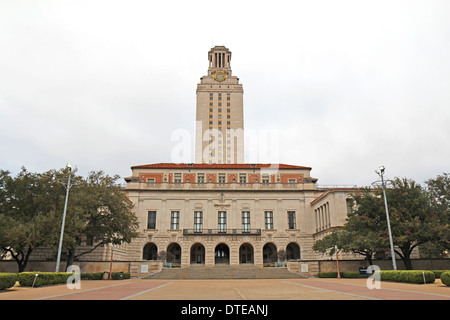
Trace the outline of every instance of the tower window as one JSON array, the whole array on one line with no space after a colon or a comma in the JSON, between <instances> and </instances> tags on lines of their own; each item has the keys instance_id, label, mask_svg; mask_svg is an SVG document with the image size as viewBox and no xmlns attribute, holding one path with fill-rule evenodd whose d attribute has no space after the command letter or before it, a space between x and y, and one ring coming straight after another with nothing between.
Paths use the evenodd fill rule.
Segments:
<instances>
[{"instance_id":1,"label":"tower window","mask_svg":"<svg viewBox=\"0 0 450 320\"><path fill-rule=\"evenodd\" d=\"M273 211L265 211L265 228L268 229L273 229Z\"/></svg>"},{"instance_id":2,"label":"tower window","mask_svg":"<svg viewBox=\"0 0 450 320\"><path fill-rule=\"evenodd\" d=\"M148 211L148 222L147 229L156 229L156 211Z\"/></svg>"},{"instance_id":3,"label":"tower window","mask_svg":"<svg viewBox=\"0 0 450 320\"><path fill-rule=\"evenodd\" d=\"M289 229L295 229L296 224L295 221L295 211L288 211L288 225Z\"/></svg>"}]
</instances>

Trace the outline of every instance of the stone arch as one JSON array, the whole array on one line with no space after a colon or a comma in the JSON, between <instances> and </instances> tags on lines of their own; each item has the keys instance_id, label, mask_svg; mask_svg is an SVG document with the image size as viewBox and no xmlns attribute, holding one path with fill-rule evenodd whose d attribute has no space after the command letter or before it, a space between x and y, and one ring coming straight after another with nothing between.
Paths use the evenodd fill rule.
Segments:
<instances>
[{"instance_id":1,"label":"stone arch","mask_svg":"<svg viewBox=\"0 0 450 320\"><path fill-rule=\"evenodd\" d=\"M195 243L191 246L190 253L191 257L190 258L190 264L205 264L205 246L201 243L197 243L199 242Z\"/></svg>"},{"instance_id":2,"label":"stone arch","mask_svg":"<svg viewBox=\"0 0 450 320\"><path fill-rule=\"evenodd\" d=\"M150 242L146 244L143 249L143 254L142 259L145 260L157 260L158 258L158 249L155 243L151 242Z\"/></svg>"},{"instance_id":3,"label":"stone arch","mask_svg":"<svg viewBox=\"0 0 450 320\"><path fill-rule=\"evenodd\" d=\"M301 259L301 253L300 246L295 242L290 242L286 247L286 259L289 260L296 260Z\"/></svg>"},{"instance_id":4,"label":"stone arch","mask_svg":"<svg viewBox=\"0 0 450 320\"><path fill-rule=\"evenodd\" d=\"M176 264L180 264L181 262L181 257L182 251L181 247L178 243L174 242L172 243L170 243L167 248L167 262L175 263Z\"/></svg>"},{"instance_id":5,"label":"stone arch","mask_svg":"<svg viewBox=\"0 0 450 320\"><path fill-rule=\"evenodd\" d=\"M272 242L267 242L263 247L263 263L273 263L278 261L277 249L276 245Z\"/></svg>"},{"instance_id":6,"label":"stone arch","mask_svg":"<svg viewBox=\"0 0 450 320\"><path fill-rule=\"evenodd\" d=\"M215 260L215 264L229 264L230 262L230 251L229 247L225 242L224 244L223 242L216 245L214 253Z\"/></svg>"},{"instance_id":7,"label":"stone arch","mask_svg":"<svg viewBox=\"0 0 450 320\"><path fill-rule=\"evenodd\" d=\"M253 246L249 243L246 242L246 243L241 244L240 248L239 246L239 263L242 264L254 264L254 250Z\"/></svg>"}]
</instances>

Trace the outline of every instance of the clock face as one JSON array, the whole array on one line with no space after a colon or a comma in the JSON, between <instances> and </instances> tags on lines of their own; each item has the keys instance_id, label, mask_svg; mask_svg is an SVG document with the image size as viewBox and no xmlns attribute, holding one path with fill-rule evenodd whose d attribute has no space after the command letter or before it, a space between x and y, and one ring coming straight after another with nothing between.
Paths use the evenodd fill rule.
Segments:
<instances>
[{"instance_id":1,"label":"clock face","mask_svg":"<svg viewBox=\"0 0 450 320\"><path fill-rule=\"evenodd\" d=\"M225 74L222 72L216 72L215 76L214 77L216 81L224 81L225 79Z\"/></svg>"}]
</instances>

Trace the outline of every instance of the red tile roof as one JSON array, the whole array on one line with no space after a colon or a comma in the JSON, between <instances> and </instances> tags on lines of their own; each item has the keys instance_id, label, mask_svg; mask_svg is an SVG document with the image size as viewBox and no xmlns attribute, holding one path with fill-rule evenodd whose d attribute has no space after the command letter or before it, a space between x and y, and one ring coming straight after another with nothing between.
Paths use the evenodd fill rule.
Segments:
<instances>
[{"instance_id":1,"label":"red tile roof","mask_svg":"<svg viewBox=\"0 0 450 320\"><path fill-rule=\"evenodd\" d=\"M158 163L154 164L150 164L144 165L132 166L131 169L259 169L263 168L284 169L302 169L311 170L310 167L291 165L285 164L249 164L245 163L239 164L215 164L193 163Z\"/></svg>"}]
</instances>

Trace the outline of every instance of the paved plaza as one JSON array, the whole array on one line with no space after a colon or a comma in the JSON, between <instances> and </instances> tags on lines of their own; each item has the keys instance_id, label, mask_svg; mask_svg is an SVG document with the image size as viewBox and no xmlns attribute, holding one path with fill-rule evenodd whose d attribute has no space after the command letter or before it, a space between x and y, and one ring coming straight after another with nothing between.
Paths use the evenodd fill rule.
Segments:
<instances>
[{"instance_id":1,"label":"paved plaza","mask_svg":"<svg viewBox=\"0 0 450 320\"><path fill-rule=\"evenodd\" d=\"M91 280L81 281L81 289L70 289L65 285L56 285L34 288L17 286L0 292L0 300L450 300L450 288L443 285L438 278L435 283L423 285L387 282L381 282L381 289L368 289L366 285L366 279L328 279L310 278L308 279L266 279L244 280L164 280L160 279L148 280L137 279L121 280Z\"/></svg>"}]
</instances>

